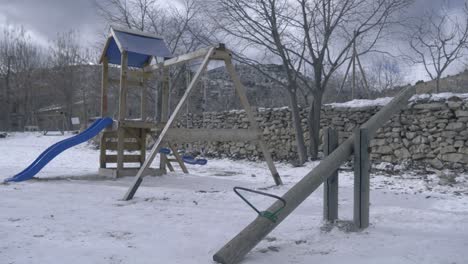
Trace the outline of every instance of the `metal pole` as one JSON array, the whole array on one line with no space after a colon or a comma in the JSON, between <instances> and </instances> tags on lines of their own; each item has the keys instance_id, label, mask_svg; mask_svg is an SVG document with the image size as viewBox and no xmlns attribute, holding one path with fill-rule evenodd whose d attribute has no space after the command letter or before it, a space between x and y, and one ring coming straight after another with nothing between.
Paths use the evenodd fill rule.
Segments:
<instances>
[{"instance_id":1,"label":"metal pole","mask_svg":"<svg viewBox=\"0 0 468 264\"><path fill-rule=\"evenodd\" d=\"M324 220L334 222L338 217L338 170L335 170L332 174L324 183L324 199L323 216ZM324 135L324 155L328 156L337 148L338 144L338 134L336 130L331 128L326 128Z\"/></svg>"},{"instance_id":2,"label":"metal pole","mask_svg":"<svg viewBox=\"0 0 468 264\"><path fill-rule=\"evenodd\" d=\"M354 220L355 226L361 229L367 228L369 225L369 205L370 176L369 172L370 170L369 151L368 153L369 144L368 129L362 128L355 131L354 158Z\"/></svg>"}]
</instances>

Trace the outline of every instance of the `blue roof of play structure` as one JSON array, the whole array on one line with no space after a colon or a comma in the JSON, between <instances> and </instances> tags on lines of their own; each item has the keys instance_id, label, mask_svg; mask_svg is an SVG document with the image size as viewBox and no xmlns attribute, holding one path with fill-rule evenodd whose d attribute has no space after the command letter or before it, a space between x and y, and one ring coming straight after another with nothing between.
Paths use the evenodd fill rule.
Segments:
<instances>
[{"instance_id":1,"label":"blue roof of play structure","mask_svg":"<svg viewBox=\"0 0 468 264\"><path fill-rule=\"evenodd\" d=\"M109 63L121 65L121 51L117 42L119 43L121 48L128 53L128 66L142 68L146 63L150 62L151 58L154 57L170 58L172 55L163 38L153 37L143 34L139 34L132 31L128 31L112 28L112 33L108 41L108 45L104 53L107 58Z\"/></svg>"}]
</instances>

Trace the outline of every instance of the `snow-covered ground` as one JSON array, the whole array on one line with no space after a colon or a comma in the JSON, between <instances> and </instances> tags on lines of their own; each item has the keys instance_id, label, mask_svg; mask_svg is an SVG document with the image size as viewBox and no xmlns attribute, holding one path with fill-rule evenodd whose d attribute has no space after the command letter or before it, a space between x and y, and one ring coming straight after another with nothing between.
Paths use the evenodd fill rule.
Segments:
<instances>
[{"instance_id":1,"label":"snow-covered ground","mask_svg":"<svg viewBox=\"0 0 468 264\"><path fill-rule=\"evenodd\" d=\"M274 194L283 194L317 164L309 162L305 167L295 168L287 164L276 164L286 185L275 188L264 163L223 160L210 160L207 166L189 166L191 174L171 173L162 177L146 177L135 198L129 202L120 201L133 178L114 180L97 178L98 151L85 144L63 152L37 175L40 179L0 186L1 199L0 212L0 263L94 263L212 263L212 255L257 216L234 193L231 187L238 186L263 189ZM457 175L451 182L440 185L437 175L424 175L406 172L394 176L373 173L371 199L371 227L361 232L351 233L335 228L327 232L322 221L322 192L321 187L248 255L243 263L412 263L463 264L468 262L468 175ZM0 141L0 180L11 176L23 169L44 149L65 136L42 136L32 133L19 133ZM352 171L340 173L340 219L348 220L352 219ZM272 201L251 195L252 201L265 209Z\"/></svg>"}]
</instances>

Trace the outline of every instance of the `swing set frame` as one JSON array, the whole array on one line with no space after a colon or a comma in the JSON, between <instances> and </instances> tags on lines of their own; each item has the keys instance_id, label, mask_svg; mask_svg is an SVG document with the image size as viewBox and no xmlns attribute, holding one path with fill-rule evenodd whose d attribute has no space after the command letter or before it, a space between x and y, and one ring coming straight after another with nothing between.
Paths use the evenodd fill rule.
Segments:
<instances>
[{"instance_id":1,"label":"swing set frame","mask_svg":"<svg viewBox=\"0 0 468 264\"><path fill-rule=\"evenodd\" d=\"M166 60L158 64L148 66L143 68L143 72L150 73L162 69L163 74L162 78L163 82L162 88L161 119L162 130L158 133L158 137L151 150L148 157L144 162L136 175L134 180L127 192L124 196L122 200L129 200L133 198L143 180L146 171L155 158L163 144L180 143L187 143L201 141L216 141L221 142L244 141L251 141L258 144L262 152L276 185L283 184L277 171L268 148L263 138L262 132L259 128L254 112L247 98L245 87L243 86L232 62L232 52L226 48L224 44L199 50ZM213 60L218 61L224 61L226 69L233 82L237 95L244 110L245 110L250 123L250 128L246 129L205 129L171 128L175 121L180 111L186 102L190 94L195 90L202 75L206 70L209 62ZM172 113L168 116L169 110L168 104L169 94L169 67L188 62L197 59L202 59L202 62L197 70L185 92ZM160 164L160 169L168 164L164 160Z\"/></svg>"}]
</instances>

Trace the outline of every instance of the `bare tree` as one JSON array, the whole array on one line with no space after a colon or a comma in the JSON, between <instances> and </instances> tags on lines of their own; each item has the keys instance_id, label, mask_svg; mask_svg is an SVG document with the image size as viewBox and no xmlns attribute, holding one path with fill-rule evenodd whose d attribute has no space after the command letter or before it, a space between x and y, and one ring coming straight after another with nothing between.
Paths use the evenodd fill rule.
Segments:
<instances>
[{"instance_id":1,"label":"bare tree","mask_svg":"<svg viewBox=\"0 0 468 264\"><path fill-rule=\"evenodd\" d=\"M428 15L418 19L414 29L408 37L409 46L414 53L408 56L411 61L416 64L422 64L426 72L432 80L436 80L436 92L440 92L440 79L444 73L452 63L465 55L464 52L468 43L468 6L465 4L463 15L458 18L450 14L445 6L437 12L433 10Z\"/></svg>"},{"instance_id":2,"label":"bare tree","mask_svg":"<svg viewBox=\"0 0 468 264\"><path fill-rule=\"evenodd\" d=\"M404 74L401 68L399 63L396 59L383 55L377 56L372 60L368 73L370 86L374 89L372 90L381 91L391 89L395 87L403 84Z\"/></svg>"},{"instance_id":3,"label":"bare tree","mask_svg":"<svg viewBox=\"0 0 468 264\"><path fill-rule=\"evenodd\" d=\"M310 143L309 151L312 159L317 159L319 142L320 116L323 95L333 75L342 64L349 59L353 43L357 43L359 55L373 51L388 26L393 23L392 16L413 1L409 0L344 0L340 1L326 0L267 0L251 1L241 0L227 1L222 0L208 5L218 7L217 12L213 12L213 20L221 25L228 35L246 42L243 51L255 49L265 56L258 56L254 59L244 56L243 61L252 61L256 63L260 60L273 57L277 63L283 65L288 77L284 82L284 86L289 92L297 140L302 137L302 131L297 110L297 91L302 87L306 87L307 91L302 93L309 98L308 122ZM300 149L300 155L305 156ZM227 22L222 24L223 19Z\"/></svg>"},{"instance_id":4,"label":"bare tree","mask_svg":"<svg viewBox=\"0 0 468 264\"><path fill-rule=\"evenodd\" d=\"M296 20L296 25L301 34L296 38L297 43L303 43L305 52L295 52L304 62L304 68L310 68L313 73L313 83L302 78L303 82L310 90L313 96L308 116L309 133L311 138L310 145L311 158L316 159L318 151L321 109L323 95L331 78L336 71L349 57L355 42L358 48L357 56L373 51L389 25L396 22L392 19L393 15L413 1L407 0L345 0L341 1L325 0L297 0L300 10L300 18Z\"/></svg>"},{"instance_id":5,"label":"bare tree","mask_svg":"<svg viewBox=\"0 0 468 264\"><path fill-rule=\"evenodd\" d=\"M298 79L299 72L297 69L301 63L292 51L298 48L292 40L293 31L292 20L297 15L297 11L293 7L288 0L269 1L227 0L207 1L204 6L206 13L216 25L224 31L229 39L235 43L236 59L241 62L249 65L262 74L285 89L289 96L292 121L294 129L299 161L301 165L307 160L307 153L302 126L297 94L299 90ZM280 64L286 75L286 80L279 78L266 71L261 67L261 63L267 60Z\"/></svg>"},{"instance_id":6,"label":"bare tree","mask_svg":"<svg viewBox=\"0 0 468 264\"><path fill-rule=\"evenodd\" d=\"M196 0L184 0L179 2L179 7L163 5L162 1L154 0L105 0L97 4L98 10L109 24L121 26L153 33L164 38L170 49L173 54L179 54L191 52L207 44L207 34L203 36L201 34L206 28L203 24L199 16L199 8L196 4ZM182 66L172 68L170 73L171 79L171 84L170 99L178 94L180 89L184 89L185 85L185 74L188 70L186 66ZM160 96L149 92L151 101L155 102L159 101ZM157 86L151 86L152 90L156 90Z\"/></svg>"},{"instance_id":7,"label":"bare tree","mask_svg":"<svg viewBox=\"0 0 468 264\"><path fill-rule=\"evenodd\" d=\"M12 112L17 113L23 119L17 123L20 126L33 123L34 121L33 111L36 105L35 86L38 82L35 78L35 74L39 68L43 66L43 54L40 48L33 43L23 27L17 27L7 26L4 31L0 47L0 58L1 64L0 71L4 72L5 80L5 92L6 116L7 129L9 129L11 122L10 117Z\"/></svg>"},{"instance_id":8,"label":"bare tree","mask_svg":"<svg viewBox=\"0 0 468 264\"><path fill-rule=\"evenodd\" d=\"M53 77L53 81L58 93L62 96L68 116L69 115L73 114L74 110L75 97L79 90L78 88L79 84L77 80L79 73L78 74L79 65L83 64L82 49L78 44L79 34L78 32L74 30L63 33L59 33L56 40L52 44L50 51L50 70L54 73ZM70 119L68 119L68 126L71 126Z\"/></svg>"}]
</instances>

